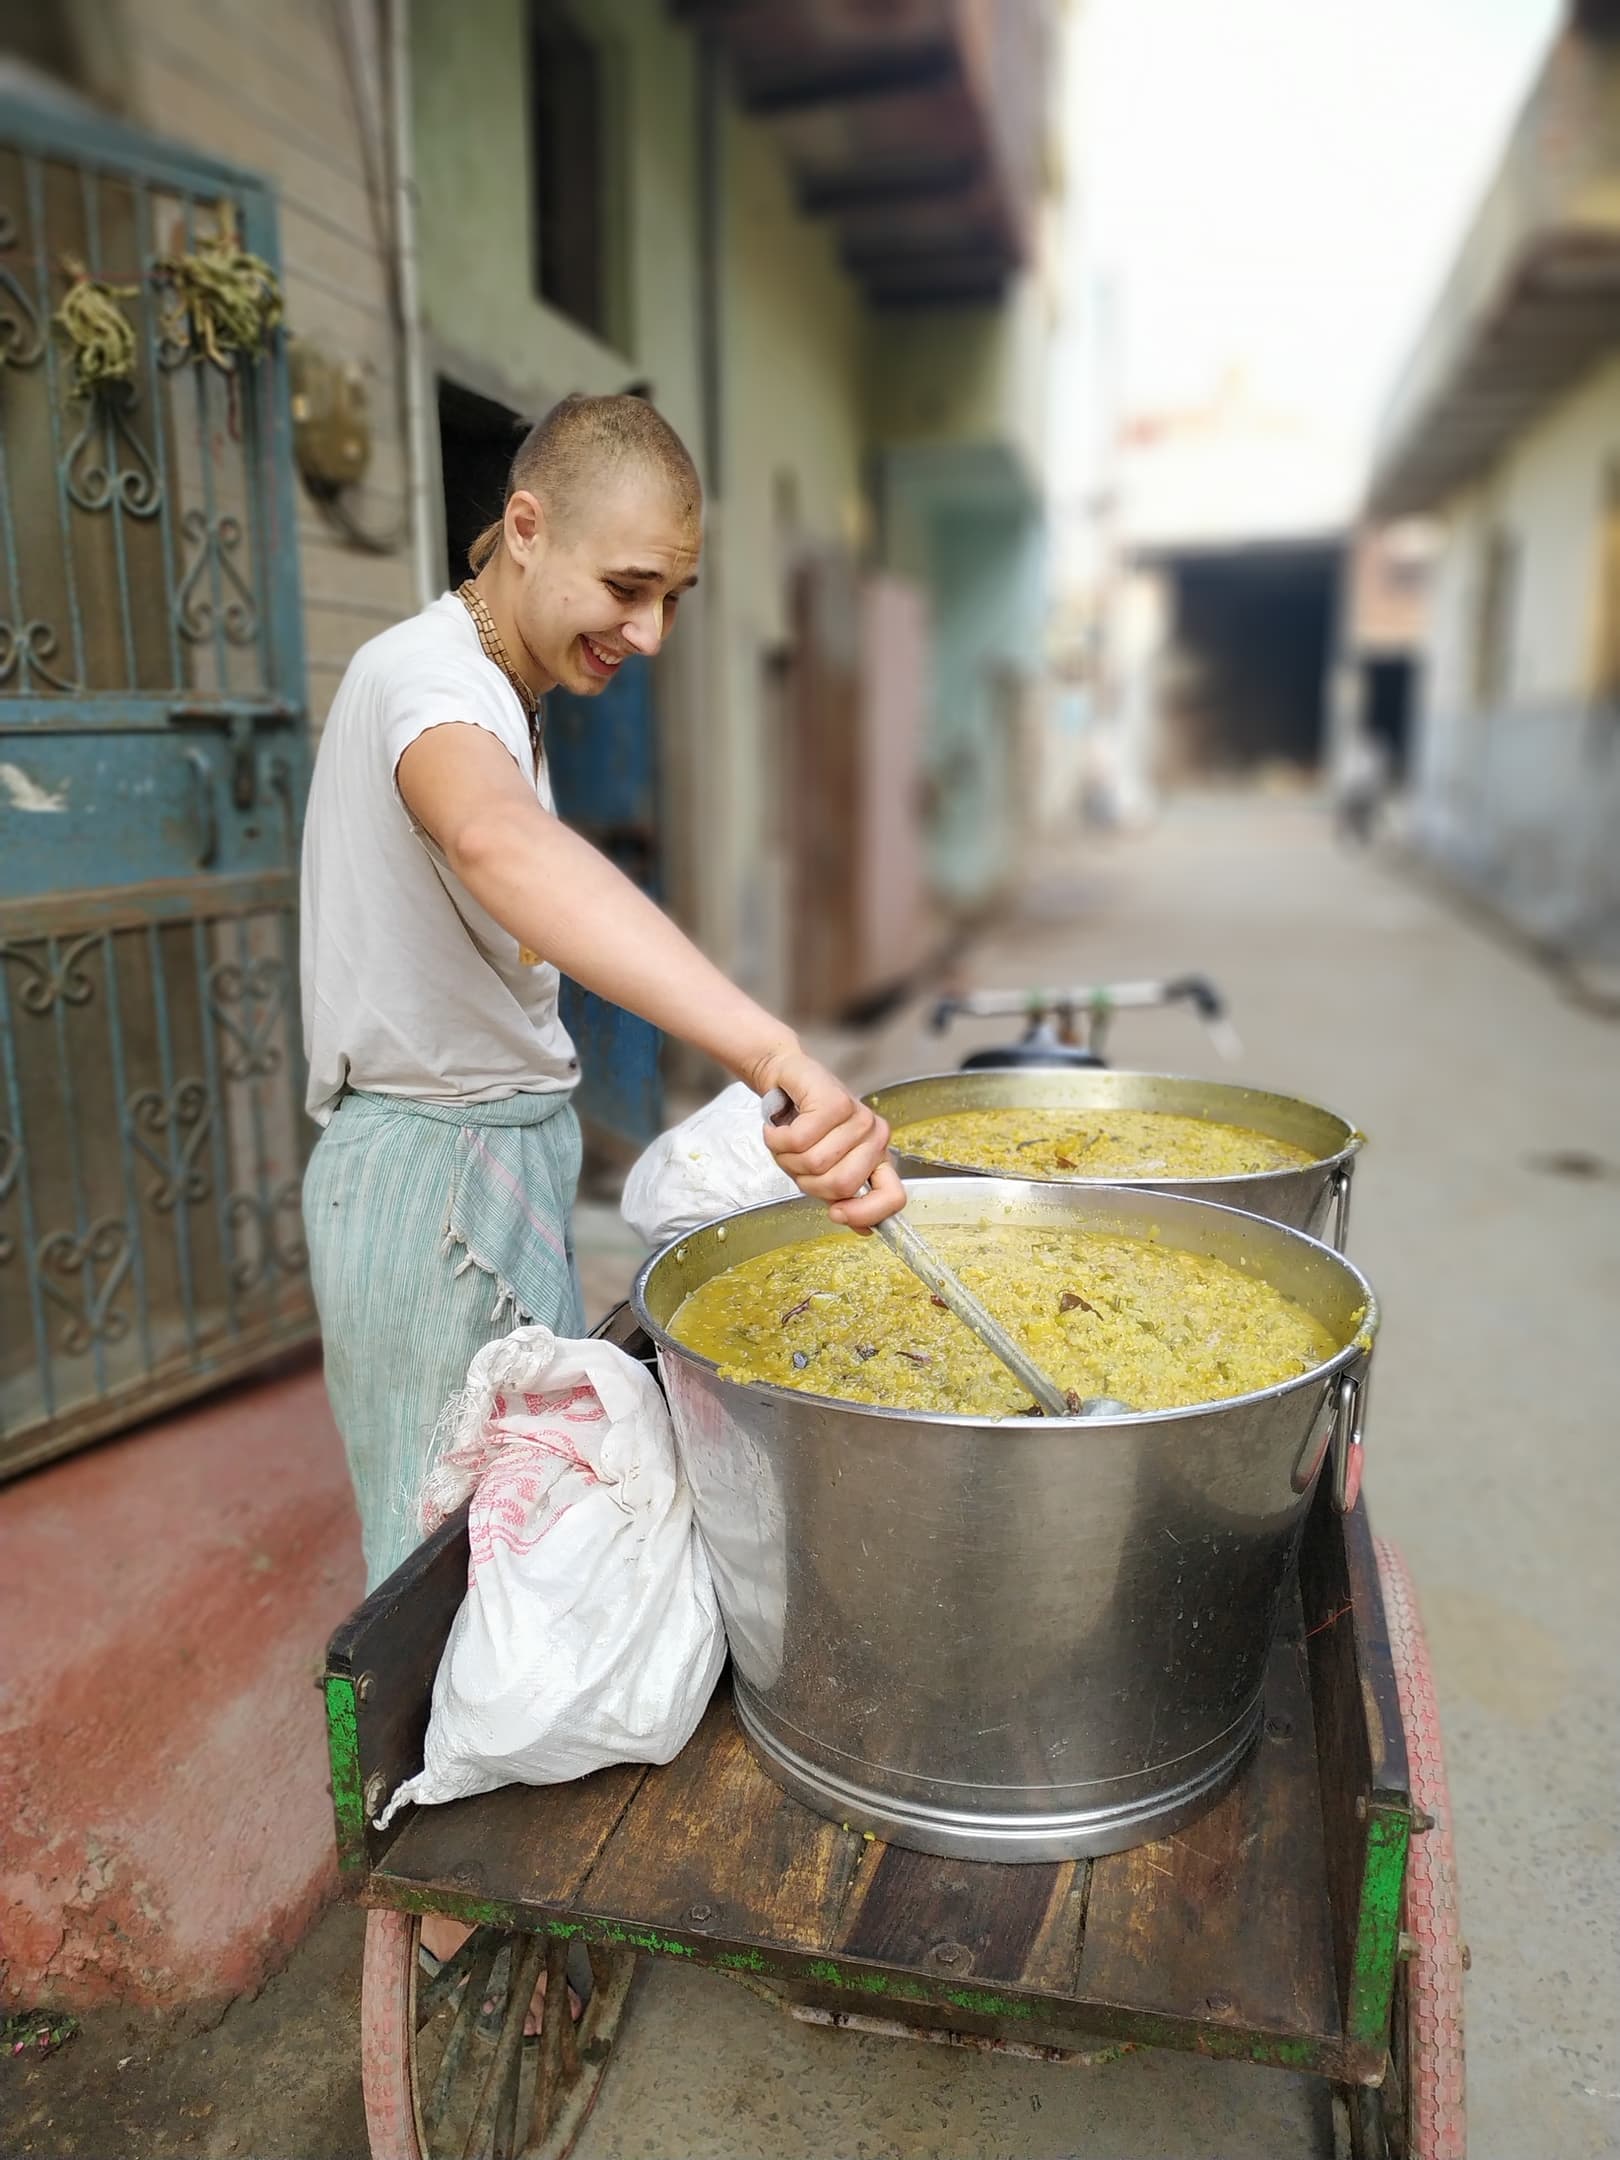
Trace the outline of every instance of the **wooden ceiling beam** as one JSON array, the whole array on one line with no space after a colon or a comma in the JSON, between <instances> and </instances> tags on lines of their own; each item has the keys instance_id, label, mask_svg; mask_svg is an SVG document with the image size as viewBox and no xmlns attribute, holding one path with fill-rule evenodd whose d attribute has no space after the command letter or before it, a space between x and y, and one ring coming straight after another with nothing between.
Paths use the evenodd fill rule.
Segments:
<instances>
[{"instance_id":1,"label":"wooden ceiling beam","mask_svg":"<svg viewBox=\"0 0 1620 2160\"><path fill-rule=\"evenodd\" d=\"M943 43L903 48L849 51L786 67L778 58L760 65L742 61L738 70L740 100L749 112L760 118L787 116L828 107L863 104L899 93L956 86L961 79L958 55L952 46Z\"/></svg>"}]
</instances>

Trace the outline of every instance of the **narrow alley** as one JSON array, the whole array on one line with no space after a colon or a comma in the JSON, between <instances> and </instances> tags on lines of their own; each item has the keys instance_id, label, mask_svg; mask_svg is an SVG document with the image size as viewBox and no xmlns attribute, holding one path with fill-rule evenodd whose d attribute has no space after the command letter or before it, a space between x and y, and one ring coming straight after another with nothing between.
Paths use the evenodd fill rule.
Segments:
<instances>
[{"instance_id":1,"label":"narrow alley","mask_svg":"<svg viewBox=\"0 0 1620 2160\"><path fill-rule=\"evenodd\" d=\"M1247 1078L1339 1107L1371 1137L1357 1177L1351 1248L1385 1303L1369 1437L1368 1499L1378 1530L1405 1548L1428 1620L1449 1758L1471 1975L1467 2001L1472 2151L1478 2160L1594 2160L1617 2151L1615 1820L1620 1712L1612 1647L1620 1621L1605 1480L1608 1422L1620 1393L1620 1030L1570 1002L1544 971L1386 856L1344 853L1306 799L1227 795L1186 800L1148 838L1089 840L1047 860L1012 916L968 958L974 980L1003 986L1203 970L1225 990L1244 1046L1240 1065L1225 1068L1190 1017L1174 1012L1120 1020L1114 1062ZM581 2157L1006 2154L1264 2160L1333 2150L1325 2092L1302 2078L1159 2053L1066 2069L800 2027L722 1978L659 1965L644 1974L625 2045L577 2151ZM365 2152L357 2066L358 1915L335 1910L266 1989L207 2033L161 2037L118 2012L93 2013L76 2045L27 2069L10 2150L20 2155L231 2155L326 2160ZM922 1000L842 1057L850 1076L869 1083L956 1062L983 1035L933 1039ZM602 1208L582 1222L594 1296L606 1300L634 1262L624 1231Z\"/></svg>"}]
</instances>

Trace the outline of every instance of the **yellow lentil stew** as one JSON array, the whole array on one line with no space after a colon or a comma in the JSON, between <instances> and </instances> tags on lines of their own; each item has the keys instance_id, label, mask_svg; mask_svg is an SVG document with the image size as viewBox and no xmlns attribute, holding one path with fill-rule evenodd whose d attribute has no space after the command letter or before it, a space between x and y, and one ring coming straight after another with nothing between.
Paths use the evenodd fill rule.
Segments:
<instances>
[{"instance_id":1,"label":"yellow lentil stew","mask_svg":"<svg viewBox=\"0 0 1620 2160\"><path fill-rule=\"evenodd\" d=\"M1266 1389L1330 1360L1342 1346L1322 1323L1265 1282L1228 1263L1123 1234L998 1226L929 1228L929 1244L1062 1387L1080 1399L1110 1395L1141 1411L1182 1407ZM989 1419L1029 1413L1034 1407L1015 1379L880 1241L836 1232L761 1254L705 1281L682 1302L669 1325L677 1341L715 1362L728 1380L773 1384L860 1403Z\"/></svg>"},{"instance_id":2,"label":"yellow lentil stew","mask_svg":"<svg viewBox=\"0 0 1620 2160\"><path fill-rule=\"evenodd\" d=\"M1232 1177L1303 1166L1316 1159L1309 1150L1257 1131L1222 1122L1161 1111L1114 1108L1045 1109L1012 1107L953 1112L900 1126L892 1134L892 1147L915 1160L1041 1180L1195 1179Z\"/></svg>"}]
</instances>

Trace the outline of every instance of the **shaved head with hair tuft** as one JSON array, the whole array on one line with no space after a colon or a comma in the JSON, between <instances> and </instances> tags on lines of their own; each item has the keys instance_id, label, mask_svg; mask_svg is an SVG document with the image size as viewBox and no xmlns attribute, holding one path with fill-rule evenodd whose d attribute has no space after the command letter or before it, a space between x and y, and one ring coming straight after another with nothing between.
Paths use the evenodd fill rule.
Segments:
<instances>
[{"instance_id":1,"label":"shaved head with hair tuft","mask_svg":"<svg viewBox=\"0 0 1620 2160\"><path fill-rule=\"evenodd\" d=\"M528 432L513 458L506 487L507 500L522 490L535 495L555 529L568 531L582 506L620 475L652 476L663 483L678 518L695 521L701 517L702 489L696 466L677 433L647 400L636 395L575 396L564 398ZM502 538L503 521L495 521L480 533L468 553L475 574L491 560Z\"/></svg>"}]
</instances>

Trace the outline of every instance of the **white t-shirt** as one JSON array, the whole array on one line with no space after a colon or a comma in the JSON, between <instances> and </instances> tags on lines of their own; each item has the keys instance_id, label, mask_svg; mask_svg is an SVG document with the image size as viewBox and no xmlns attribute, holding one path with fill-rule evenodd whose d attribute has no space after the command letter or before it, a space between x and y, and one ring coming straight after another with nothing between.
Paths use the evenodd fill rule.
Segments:
<instances>
[{"instance_id":1,"label":"white t-shirt","mask_svg":"<svg viewBox=\"0 0 1620 2160\"><path fill-rule=\"evenodd\" d=\"M546 808L553 805L543 759L536 770L525 716L512 686L484 653L463 602L447 592L412 619L390 628L356 652L336 693L320 744L306 818L301 880L301 978L309 1112L325 1125L345 1087L433 1102L486 1101L573 1089L578 1080L578 1059L558 1013L559 976L548 962L533 963L457 880L437 846L410 816L395 782L401 754L427 729L452 721L484 727L506 747Z\"/></svg>"}]
</instances>

